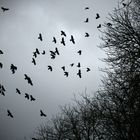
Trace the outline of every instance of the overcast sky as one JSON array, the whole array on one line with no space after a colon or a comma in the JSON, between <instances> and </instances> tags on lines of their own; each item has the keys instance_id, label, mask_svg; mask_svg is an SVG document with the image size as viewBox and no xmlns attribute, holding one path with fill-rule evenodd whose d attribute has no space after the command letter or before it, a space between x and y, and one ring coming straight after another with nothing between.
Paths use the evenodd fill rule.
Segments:
<instances>
[{"instance_id":1,"label":"overcast sky","mask_svg":"<svg viewBox=\"0 0 140 140\"><path fill-rule=\"evenodd\" d=\"M99 67L104 67L104 64L99 59L104 57L104 52L97 47L101 43L99 30L97 28L98 25L103 23L107 20L108 12L112 12L113 8L117 6L118 0L0 0L0 6L7 7L11 10L4 12L0 11L0 49L5 53L0 56L0 62L3 63L3 67L0 71L0 84L6 88L5 96L0 95L0 140L23 140L25 135L28 139L38 125L39 126L43 121L44 123L46 118L40 117L40 110L41 108L47 115L48 120L54 114L56 114L59 109L58 105L63 105L70 102L74 95L83 94L86 88L88 94L93 94L99 87L102 73L99 71ZM33 52L37 47L41 53L44 49L46 51L46 55L39 55L36 60L37 65L35 66L31 63L33 55ZM50 57L50 50L54 50L56 46L61 54L53 60ZM61 34L61 30L64 30L67 35L65 39L67 46L63 46L60 42L62 37ZM24 98L26 92L36 98L37 101L31 102ZM24 79L24 74L30 76L33 82L33 86L30 86ZM79 61L81 64L82 78L80 79L77 75L78 69L76 66ZM69 73L69 77L65 77L61 67L64 65ZM13 64L18 68L14 75L10 70L10 65ZM13 119L7 116L7 108L11 111L14 117ZM41 33L43 38L42 43L38 38L38 33ZM54 68L52 72L48 71L47 66L50 65ZM69 41L72 34L75 40L75 44ZM54 44L52 41L53 37L56 37L58 43ZM78 56L77 51L81 49L83 54ZM100 18L96 20L96 13L100 13ZM85 36L85 32L89 33L90 37L86 38ZM92 70L89 72L85 72L88 66ZM20 89L21 95L16 92L16 88ZM89 23L84 23L86 18L89 18ZM71 62L75 64L74 67L70 67ZM84 10L85 7L89 7L89 10Z\"/></svg>"}]
</instances>

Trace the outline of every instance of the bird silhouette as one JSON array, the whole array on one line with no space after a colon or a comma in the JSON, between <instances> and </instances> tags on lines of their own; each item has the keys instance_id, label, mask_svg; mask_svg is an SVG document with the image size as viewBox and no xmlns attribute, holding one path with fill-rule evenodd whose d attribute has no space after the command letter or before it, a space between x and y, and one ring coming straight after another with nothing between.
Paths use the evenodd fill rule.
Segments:
<instances>
[{"instance_id":1,"label":"bird silhouette","mask_svg":"<svg viewBox=\"0 0 140 140\"><path fill-rule=\"evenodd\" d=\"M69 74L69 73L65 71L64 74L67 78Z\"/></svg>"},{"instance_id":2,"label":"bird silhouette","mask_svg":"<svg viewBox=\"0 0 140 140\"><path fill-rule=\"evenodd\" d=\"M0 90L1 95L5 96L5 95L4 91L2 91Z\"/></svg>"},{"instance_id":3,"label":"bird silhouette","mask_svg":"<svg viewBox=\"0 0 140 140\"><path fill-rule=\"evenodd\" d=\"M41 42L42 40L43 42L42 35L40 32L38 38Z\"/></svg>"},{"instance_id":4,"label":"bird silhouette","mask_svg":"<svg viewBox=\"0 0 140 140\"><path fill-rule=\"evenodd\" d=\"M80 55L81 55L82 51L80 49L77 53Z\"/></svg>"},{"instance_id":5,"label":"bird silhouette","mask_svg":"<svg viewBox=\"0 0 140 140\"><path fill-rule=\"evenodd\" d=\"M79 63L78 61L77 67L81 67L80 61Z\"/></svg>"},{"instance_id":6,"label":"bird silhouette","mask_svg":"<svg viewBox=\"0 0 140 140\"><path fill-rule=\"evenodd\" d=\"M55 37L54 38L53 36L53 40L52 43L53 41L56 45L57 41Z\"/></svg>"},{"instance_id":7,"label":"bird silhouette","mask_svg":"<svg viewBox=\"0 0 140 140\"><path fill-rule=\"evenodd\" d=\"M90 7L85 7L85 10L88 10L89 8Z\"/></svg>"},{"instance_id":8,"label":"bird silhouette","mask_svg":"<svg viewBox=\"0 0 140 140\"><path fill-rule=\"evenodd\" d=\"M29 94L27 93L25 93L25 99L26 97L29 101Z\"/></svg>"},{"instance_id":9,"label":"bird silhouette","mask_svg":"<svg viewBox=\"0 0 140 140\"><path fill-rule=\"evenodd\" d=\"M55 49L55 54L59 55L59 52L57 46Z\"/></svg>"},{"instance_id":10,"label":"bird silhouette","mask_svg":"<svg viewBox=\"0 0 140 140\"><path fill-rule=\"evenodd\" d=\"M66 33L63 31L61 31L61 35L66 37Z\"/></svg>"},{"instance_id":11,"label":"bird silhouette","mask_svg":"<svg viewBox=\"0 0 140 140\"><path fill-rule=\"evenodd\" d=\"M74 44L75 44L75 41L73 35L71 35L71 37L70 41Z\"/></svg>"},{"instance_id":12,"label":"bird silhouette","mask_svg":"<svg viewBox=\"0 0 140 140\"><path fill-rule=\"evenodd\" d=\"M86 72L89 72L90 70L90 68L87 68Z\"/></svg>"},{"instance_id":13,"label":"bird silhouette","mask_svg":"<svg viewBox=\"0 0 140 140\"><path fill-rule=\"evenodd\" d=\"M39 54L40 54L40 53L37 47L36 49L36 53Z\"/></svg>"},{"instance_id":14,"label":"bird silhouette","mask_svg":"<svg viewBox=\"0 0 140 140\"><path fill-rule=\"evenodd\" d=\"M35 101L36 100L31 94L30 97L30 101Z\"/></svg>"},{"instance_id":15,"label":"bird silhouette","mask_svg":"<svg viewBox=\"0 0 140 140\"><path fill-rule=\"evenodd\" d=\"M55 59L56 55L52 53L49 55L51 55L51 59Z\"/></svg>"},{"instance_id":16,"label":"bird silhouette","mask_svg":"<svg viewBox=\"0 0 140 140\"><path fill-rule=\"evenodd\" d=\"M88 23L89 21L89 19L87 17L86 20L83 22Z\"/></svg>"},{"instance_id":17,"label":"bird silhouette","mask_svg":"<svg viewBox=\"0 0 140 140\"><path fill-rule=\"evenodd\" d=\"M37 139L33 137L32 140L39 140Z\"/></svg>"},{"instance_id":18,"label":"bird silhouette","mask_svg":"<svg viewBox=\"0 0 140 140\"><path fill-rule=\"evenodd\" d=\"M96 14L96 19L99 19L100 17L100 16L97 12Z\"/></svg>"},{"instance_id":19,"label":"bird silhouette","mask_svg":"<svg viewBox=\"0 0 140 140\"><path fill-rule=\"evenodd\" d=\"M73 67L74 65L74 63L71 63L70 66Z\"/></svg>"},{"instance_id":20,"label":"bird silhouette","mask_svg":"<svg viewBox=\"0 0 140 140\"><path fill-rule=\"evenodd\" d=\"M26 75L28 74L24 74L25 78L23 79L27 80L28 84L31 84L29 85L33 86L33 84L30 77L28 76Z\"/></svg>"},{"instance_id":21,"label":"bird silhouette","mask_svg":"<svg viewBox=\"0 0 140 140\"><path fill-rule=\"evenodd\" d=\"M20 90L17 88L16 89L16 93L21 94Z\"/></svg>"},{"instance_id":22,"label":"bird silhouette","mask_svg":"<svg viewBox=\"0 0 140 140\"><path fill-rule=\"evenodd\" d=\"M11 112L9 111L11 110L7 110L7 116L8 116L12 118L13 118L13 116Z\"/></svg>"},{"instance_id":23,"label":"bird silhouette","mask_svg":"<svg viewBox=\"0 0 140 140\"><path fill-rule=\"evenodd\" d=\"M112 24L111 23L107 23L107 26L112 26Z\"/></svg>"},{"instance_id":24,"label":"bird silhouette","mask_svg":"<svg viewBox=\"0 0 140 140\"><path fill-rule=\"evenodd\" d=\"M48 65L48 70L52 71L52 69L53 71L52 66Z\"/></svg>"},{"instance_id":25,"label":"bird silhouette","mask_svg":"<svg viewBox=\"0 0 140 140\"><path fill-rule=\"evenodd\" d=\"M42 116L46 117L47 115L45 113L44 114L42 110L40 110L40 116L44 117Z\"/></svg>"},{"instance_id":26,"label":"bird silhouette","mask_svg":"<svg viewBox=\"0 0 140 140\"><path fill-rule=\"evenodd\" d=\"M37 57L37 53L35 52L33 52L33 56L36 58Z\"/></svg>"},{"instance_id":27,"label":"bird silhouette","mask_svg":"<svg viewBox=\"0 0 140 140\"><path fill-rule=\"evenodd\" d=\"M2 11L4 12L9 10L9 8L1 7Z\"/></svg>"},{"instance_id":28,"label":"bird silhouette","mask_svg":"<svg viewBox=\"0 0 140 140\"><path fill-rule=\"evenodd\" d=\"M78 78L82 78L81 74L81 70L79 68L77 75L80 77Z\"/></svg>"},{"instance_id":29,"label":"bird silhouette","mask_svg":"<svg viewBox=\"0 0 140 140\"><path fill-rule=\"evenodd\" d=\"M45 50L43 50L42 55L45 55Z\"/></svg>"},{"instance_id":30,"label":"bird silhouette","mask_svg":"<svg viewBox=\"0 0 140 140\"><path fill-rule=\"evenodd\" d=\"M35 66L36 64L36 62L34 58L32 58L32 62Z\"/></svg>"},{"instance_id":31,"label":"bird silhouette","mask_svg":"<svg viewBox=\"0 0 140 140\"><path fill-rule=\"evenodd\" d=\"M0 68L3 68L3 65L0 61Z\"/></svg>"},{"instance_id":32,"label":"bird silhouette","mask_svg":"<svg viewBox=\"0 0 140 140\"><path fill-rule=\"evenodd\" d=\"M65 42L64 37L62 37L61 44L63 44L65 47Z\"/></svg>"},{"instance_id":33,"label":"bird silhouette","mask_svg":"<svg viewBox=\"0 0 140 140\"><path fill-rule=\"evenodd\" d=\"M97 28L101 28L101 24L100 23L97 27Z\"/></svg>"},{"instance_id":34,"label":"bird silhouette","mask_svg":"<svg viewBox=\"0 0 140 140\"><path fill-rule=\"evenodd\" d=\"M10 69L12 72L13 75L17 69L17 67L15 65L11 64Z\"/></svg>"},{"instance_id":35,"label":"bird silhouette","mask_svg":"<svg viewBox=\"0 0 140 140\"><path fill-rule=\"evenodd\" d=\"M3 54L3 52L4 51L0 50L0 54Z\"/></svg>"},{"instance_id":36,"label":"bird silhouette","mask_svg":"<svg viewBox=\"0 0 140 140\"><path fill-rule=\"evenodd\" d=\"M63 66L61 67L64 72L65 70L65 66Z\"/></svg>"},{"instance_id":37,"label":"bird silhouette","mask_svg":"<svg viewBox=\"0 0 140 140\"><path fill-rule=\"evenodd\" d=\"M86 32L85 35L85 37L89 37L89 33Z\"/></svg>"},{"instance_id":38,"label":"bird silhouette","mask_svg":"<svg viewBox=\"0 0 140 140\"><path fill-rule=\"evenodd\" d=\"M0 91L1 95L5 96L5 93L4 92L6 91L3 85L0 84Z\"/></svg>"},{"instance_id":39,"label":"bird silhouette","mask_svg":"<svg viewBox=\"0 0 140 140\"><path fill-rule=\"evenodd\" d=\"M126 7L127 4L126 3L122 3L123 7Z\"/></svg>"}]
</instances>

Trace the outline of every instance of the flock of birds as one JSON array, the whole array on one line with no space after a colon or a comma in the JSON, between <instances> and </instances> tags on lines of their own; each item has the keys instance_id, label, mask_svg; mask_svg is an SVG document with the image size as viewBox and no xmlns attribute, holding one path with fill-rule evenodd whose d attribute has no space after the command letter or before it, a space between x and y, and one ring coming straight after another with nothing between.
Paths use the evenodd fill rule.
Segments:
<instances>
[{"instance_id":1,"label":"flock of birds","mask_svg":"<svg viewBox=\"0 0 140 140\"><path fill-rule=\"evenodd\" d=\"M46 54L46 52L44 49L41 53L37 47L33 53L32 61L30 61L34 64L32 65L36 65L36 60L37 56L41 54L44 55ZM55 59L57 55L60 55L59 49L56 47L54 51L50 50L50 55L51 59ZM79 68L77 74L80 77L78 78L82 78L82 73L80 67L81 69L81 64L79 61L78 64L72 63L71 62L70 67L73 67L75 65ZM66 46L65 37L66 39L67 35L64 31L61 30L61 38L62 36L60 43L64 46ZM32 101L30 102L37 100L33 97L34 96L27 93L25 93L24 96L25 99ZM24 74L24 79L26 80L29 85L33 86L33 83L31 78L26 74ZM2 96L6 96L5 95L6 90L4 86L0 84L0 93ZM13 75L17 70L17 66L16 66L13 64L11 64L10 69ZM64 76L68 77L69 76L69 72L67 71L65 66L62 66L61 69L63 70L64 74ZM8 108L7 110L7 116L14 118L14 116L10 110ZM71 44L75 44L76 42L73 35L71 35L69 41L73 43ZM45 117L47 116L40 108L40 116ZM38 38L41 41L43 41L43 37L41 33L39 33ZM5 12L9 10L9 8L1 7L2 11ZM50 65L48 65L48 70L52 72L53 71L53 67ZM52 42L56 44L57 42L56 36L55 38L54 36ZM21 95L21 92L17 87L15 92ZM78 55L82 55L82 50L78 50L77 53ZM89 18L86 18L84 21L84 23L88 23L89 22ZM100 17L99 13L96 13L96 19L99 19ZM0 63L0 69L4 68L3 67L3 63L1 61ZM90 36L89 33L85 32L85 37L89 37ZM86 72L92 71L91 70L88 66L86 69ZM1 49L0 51L0 55L3 55L4 53ZM101 28L101 24L100 23L97 27L98 29ZM107 23L107 26L112 26L112 24L111 23ZM127 5L124 3L121 4L125 7ZM88 10L89 8L90 7L85 7L85 10ZM36 138L32 138L33 140L37 140Z\"/></svg>"}]
</instances>

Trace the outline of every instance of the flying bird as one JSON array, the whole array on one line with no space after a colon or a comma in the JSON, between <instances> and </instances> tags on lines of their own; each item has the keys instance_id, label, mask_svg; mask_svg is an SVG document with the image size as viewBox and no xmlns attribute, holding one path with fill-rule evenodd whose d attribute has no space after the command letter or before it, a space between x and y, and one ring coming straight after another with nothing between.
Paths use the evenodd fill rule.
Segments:
<instances>
[{"instance_id":1,"label":"flying bird","mask_svg":"<svg viewBox=\"0 0 140 140\"><path fill-rule=\"evenodd\" d=\"M85 37L89 37L89 33L86 32L85 35Z\"/></svg>"},{"instance_id":2,"label":"flying bird","mask_svg":"<svg viewBox=\"0 0 140 140\"><path fill-rule=\"evenodd\" d=\"M35 66L36 64L36 62L34 58L32 58L32 62Z\"/></svg>"},{"instance_id":3,"label":"flying bird","mask_svg":"<svg viewBox=\"0 0 140 140\"><path fill-rule=\"evenodd\" d=\"M3 68L3 65L0 61L0 68Z\"/></svg>"},{"instance_id":4,"label":"flying bird","mask_svg":"<svg viewBox=\"0 0 140 140\"><path fill-rule=\"evenodd\" d=\"M65 47L65 42L64 37L62 37L61 44L63 44Z\"/></svg>"},{"instance_id":5,"label":"flying bird","mask_svg":"<svg viewBox=\"0 0 140 140\"><path fill-rule=\"evenodd\" d=\"M33 52L33 55L36 59L37 55L37 52Z\"/></svg>"},{"instance_id":6,"label":"flying bird","mask_svg":"<svg viewBox=\"0 0 140 140\"><path fill-rule=\"evenodd\" d=\"M13 116L11 112L9 111L11 110L7 110L7 112L8 114L6 115L10 117L13 118Z\"/></svg>"},{"instance_id":7,"label":"flying bird","mask_svg":"<svg viewBox=\"0 0 140 140\"><path fill-rule=\"evenodd\" d=\"M87 17L85 21L84 20L85 23L89 22L89 19Z\"/></svg>"},{"instance_id":8,"label":"flying bird","mask_svg":"<svg viewBox=\"0 0 140 140\"><path fill-rule=\"evenodd\" d=\"M65 71L64 74L67 78L69 74L69 73Z\"/></svg>"},{"instance_id":9,"label":"flying bird","mask_svg":"<svg viewBox=\"0 0 140 140\"><path fill-rule=\"evenodd\" d=\"M101 24L100 23L97 27L97 28L101 28Z\"/></svg>"},{"instance_id":10,"label":"flying bird","mask_svg":"<svg viewBox=\"0 0 140 140\"><path fill-rule=\"evenodd\" d=\"M123 7L126 7L127 4L126 3L122 3Z\"/></svg>"},{"instance_id":11,"label":"flying bird","mask_svg":"<svg viewBox=\"0 0 140 140\"><path fill-rule=\"evenodd\" d=\"M77 74L79 77L79 78L83 77L81 75L81 70L79 69Z\"/></svg>"},{"instance_id":12,"label":"flying bird","mask_svg":"<svg viewBox=\"0 0 140 140\"><path fill-rule=\"evenodd\" d=\"M0 85L0 91L1 95L5 96L5 93L4 92L6 91L3 85Z\"/></svg>"},{"instance_id":13,"label":"flying bird","mask_svg":"<svg viewBox=\"0 0 140 140\"><path fill-rule=\"evenodd\" d=\"M65 70L65 66L63 66L61 67L64 72Z\"/></svg>"},{"instance_id":14,"label":"flying bird","mask_svg":"<svg viewBox=\"0 0 140 140\"><path fill-rule=\"evenodd\" d=\"M42 34L40 32L38 38L41 42L43 39L42 38Z\"/></svg>"},{"instance_id":15,"label":"flying bird","mask_svg":"<svg viewBox=\"0 0 140 140\"><path fill-rule=\"evenodd\" d=\"M107 23L107 26L112 26L112 24L111 23Z\"/></svg>"},{"instance_id":16,"label":"flying bird","mask_svg":"<svg viewBox=\"0 0 140 140\"><path fill-rule=\"evenodd\" d=\"M16 89L16 93L21 94L20 90L17 88Z\"/></svg>"},{"instance_id":17,"label":"flying bird","mask_svg":"<svg viewBox=\"0 0 140 140\"><path fill-rule=\"evenodd\" d=\"M70 66L73 67L74 65L74 63L71 63Z\"/></svg>"},{"instance_id":18,"label":"flying bird","mask_svg":"<svg viewBox=\"0 0 140 140\"><path fill-rule=\"evenodd\" d=\"M25 99L26 97L29 101L29 94L27 93L25 93Z\"/></svg>"},{"instance_id":19,"label":"flying bird","mask_svg":"<svg viewBox=\"0 0 140 140\"><path fill-rule=\"evenodd\" d=\"M28 76L27 75L27 74L24 74L25 78L23 79L27 80L28 84L30 84L32 87L33 85L31 78Z\"/></svg>"},{"instance_id":20,"label":"flying bird","mask_svg":"<svg viewBox=\"0 0 140 140\"><path fill-rule=\"evenodd\" d=\"M88 10L89 8L90 7L85 7L85 10Z\"/></svg>"},{"instance_id":21,"label":"flying bird","mask_svg":"<svg viewBox=\"0 0 140 140\"><path fill-rule=\"evenodd\" d=\"M30 101L35 101L36 100L31 94L30 97Z\"/></svg>"},{"instance_id":22,"label":"flying bird","mask_svg":"<svg viewBox=\"0 0 140 140\"><path fill-rule=\"evenodd\" d=\"M75 41L73 35L71 35L71 37L70 41L74 44L75 44Z\"/></svg>"},{"instance_id":23,"label":"flying bird","mask_svg":"<svg viewBox=\"0 0 140 140\"><path fill-rule=\"evenodd\" d=\"M0 50L0 54L3 54L3 52L4 51Z\"/></svg>"},{"instance_id":24,"label":"flying bird","mask_svg":"<svg viewBox=\"0 0 140 140\"><path fill-rule=\"evenodd\" d=\"M40 54L40 53L37 47L36 49L36 53L39 54Z\"/></svg>"},{"instance_id":25,"label":"flying bird","mask_svg":"<svg viewBox=\"0 0 140 140\"><path fill-rule=\"evenodd\" d=\"M82 51L80 49L77 53L80 55L81 55Z\"/></svg>"},{"instance_id":26,"label":"flying bird","mask_svg":"<svg viewBox=\"0 0 140 140\"><path fill-rule=\"evenodd\" d=\"M9 10L9 8L1 7L1 8L3 11L4 12Z\"/></svg>"},{"instance_id":27,"label":"flying bird","mask_svg":"<svg viewBox=\"0 0 140 140\"><path fill-rule=\"evenodd\" d=\"M55 37L54 38L53 36L53 40L52 43L53 41L56 45L57 41Z\"/></svg>"},{"instance_id":28,"label":"flying bird","mask_svg":"<svg viewBox=\"0 0 140 140\"><path fill-rule=\"evenodd\" d=\"M56 55L51 53L51 59L55 59Z\"/></svg>"},{"instance_id":29,"label":"flying bird","mask_svg":"<svg viewBox=\"0 0 140 140\"><path fill-rule=\"evenodd\" d=\"M52 66L48 65L48 70L52 71L52 69L53 71Z\"/></svg>"},{"instance_id":30,"label":"flying bird","mask_svg":"<svg viewBox=\"0 0 140 140\"><path fill-rule=\"evenodd\" d=\"M45 50L43 50L42 55L45 55Z\"/></svg>"},{"instance_id":31,"label":"flying bird","mask_svg":"<svg viewBox=\"0 0 140 140\"><path fill-rule=\"evenodd\" d=\"M57 46L55 49L55 54L59 55L59 52Z\"/></svg>"},{"instance_id":32,"label":"flying bird","mask_svg":"<svg viewBox=\"0 0 140 140\"><path fill-rule=\"evenodd\" d=\"M10 69L12 72L13 75L17 69L18 68L14 65L12 63Z\"/></svg>"},{"instance_id":33,"label":"flying bird","mask_svg":"<svg viewBox=\"0 0 140 140\"><path fill-rule=\"evenodd\" d=\"M79 61L77 67L81 67L81 65Z\"/></svg>"},{"instance_id":34,"label":"flying bird","mask_svg":"<svg viewBox=\"0 0 140 140\"><path fill-rule=\"evenodd\" d=\"M96 14L96 19L99 19L100 17L100 16L97 12Z\"/></svg>"},{"instance_id":35,"label":"flying bird","mask_svg":"<svg viewBox=\"0 0 140 140\"><path fill-rule=\"evenodd\" d=\"M44 117L42 116L46 117L46 114L42 112L44 111L40 110L40 116Z\"/></svg>"},{"instance_id":36,"label":"flying bird","mask_svg":"<svg viewBox=\"0 0 140 140\"><path fill-rule=\"evenodd\" d=\"M87 68L86 72L89 72L90 70L90 68Z\"/></svg>"},{"instance_id":37,"label":"flying bird","mask_svg":"<svg viewBox=\"0 0 140 140\"><path fill-rule=\"evenodd\" d=\"M66 33L63 31L61 31L61 35L62 35L66 37Z\"/></svg>"}]
</instances>

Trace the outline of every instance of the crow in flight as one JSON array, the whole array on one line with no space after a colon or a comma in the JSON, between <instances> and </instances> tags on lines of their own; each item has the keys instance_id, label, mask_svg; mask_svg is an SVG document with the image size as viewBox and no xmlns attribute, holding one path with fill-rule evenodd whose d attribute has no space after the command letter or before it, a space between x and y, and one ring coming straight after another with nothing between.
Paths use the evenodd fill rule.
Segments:
<instances>
[{"instance_id":1,"label":"crow in flight","mask_svg":"<svg viewBox=\"0 0 140 140\"><path fill-rule=\"evenodd\" d=\"M85 37L89 37L89 33L86 32L85 35Z\"/></svg>"},{"instance_id":2,"label":"crow in flight","mask_svg":"<svg viewBox=\"0 0 140 140\"><path fill-rule=\"evenodd\" d=\"M71 63L70 66L73 67L74 65L74 63Z\"/></svg>"},{"instance_id":3,"label":"crow in flight","mask_svg":"<svg viewBox=\"0 0 140 140\"><path fill-rule=\"evenodd\" d=\"M36 58L37 57L37 53L35 52L33 52L33 56Z\"/></svg>"},{"instance_id":4,"label":"crow in flight","mask_svg":"<svg viewBox=\"0 0 140 140\"><path fill-rule=\"evenodd\" d=\"M0 54L3 54L3 52L4 51L0 50Z\"/></svg>"},{"instance_id":5,"label":"crow in flight","mask_svg":"<svg viewBox=\"0 0 140 140\"><path fill-rule=\"evenodd\" d=\"M21 94L20 90L17 88L16 89L16 93Z\"/></svg>"},{"instance_id":6,"label":"crow in flight","mask_svg":"<svg viewBox=\"0 0 140 140\"><path fill-rule=\"evenodd\" d=\"M87 68L86 72L89 72L90 70L90 68Z\"/></svg>"},{"instance_id":7,"label":"crow in flight","mask_svg":"<svg viewBox=\"0 0 140 140\"><path fill-rule=\"evenodd\" d=\"M66 33L63 31L61 31L61 35L62 35L66 37Z\"/></svg>"},{"instance_id":8,"label":"crow in flight","mask_svg":"<svg viewBox=\"0 0 140 140\"><path fill-rule=\"evenodd\" d=\"M29 101L29 94L25 93L25 99L26 97Z\"/></svg>"},{"instance_id":9,"label":"crow in flight","mask_svg":"<svg viewBox=\"0 0 140 140\"><path fill-rule=\"evenodd\" d=\"M79 77L80 79L81 77L81 70L79 70L77 74Z\"/></svg>"},{"instance_id":10,"label":"crow in flight","mask_svg":"<svg viewBox=\"0 0 140 140\"><path fill-rule=\"evenodd\" d=\"M84 20L85 23L89 22L89 19L87 17L85 21Z\"/></svg>"},{"instance_id":11,"label":"crow in flight","mask_svg":"<svg viewBox=\"0 0 140 140\"><path fill-rule=\"evenodd\" d=\"M38 38L41 42L43 39L42 38L42 34L40 32Z\"/></svg>"},{"instance_id":12,"label":"crow in flight","mask_svg":"<svg viewBox=\"0 0 140 140\"><path fill-rule=\"evenodd\" d=\"M4 92L6 91L3 85L0 84L0 91L1 95L5 96L5 93Z\"/></svg>"},{"instance_id":13,"label":"crow in flight","mask_svg":"<svg viewBox=\"0 0 140 140\"><path fill-rule=\"evenodd\" d=\"M17 67L12 64L11 65L10 69L12 72L13 75L17 69Z\"/></svg>"},{"instance_id":14,"label":"crow in flight","mask_svg":"<svg viewBox=\"0 0 140 140\"><path fill-rule=\"evenodd\" d=\"M1 7L1 8L3 11L4 12L9 10L9 8Z\"/></svg>"},{"instance_id":15,"label":"crow in flight","mask_svg":"<svg viewBox=\"0 0 140 140\"><path fill-rule=\"evenodd\" d=\"M39 54L40 54L40 53L37 47L36 49L36 53Z\"/></svg>"},{"instance_id":16,"label":"crow in flight","mask_svg":"<svg viewBox=\"0 0 140 140\"><path fill-rule=\"evenodd\" d=\"M71 37L70 41L74 44L75 44L75 41L73 35L71 35Z\"/></svg>"},{"instance_id":17,"label":"crow in flight","mask_svg":"<svg viewBox=\"0 0 140 140\"><path fill-rule=\"evenodd\" d=\"M27 80L28 84L32 85L33 87L33 84L30 77L27 76L27 74L24 74L25 78L23 79Z\"/></svg>"},{"instance_id":18,"label":"crow in flight","mask_svg":"<svg viewBox=\"0 0 140 140\"><path fill-rule=\"evenodd\" d=\"M80 63L79 61L77 67L81 67Z\"/></svg>"},{"instance_id":19,"label":"crow in flight","mask_svg":"<svg viewBox=\"0 0 140 140\"><path fill-rule=\"evenodd\" d=\"M80 49L77 53L80 55L81 55L82 51Z\"/></svg>"},{"instance_id":20,"label":"crow in flight","mask_svg":"<svg viewBox=\"0 0 140 140\"><path fill-rule=\"evenodd\" d=\"M42 116L46 117L46 113L45 115L41 109L40 112L40 116Z\"/></svg>"},{"instance_id":21,"label":"crow in flight","mask_svg":"<svg viewBox=\"0 0 140 140\"><path fill-rule=\"evenodd\" d=\"M63 44L65 47L65 42L64 37L62 37L61 44Z\"/></svg>"},{"instance_id":22,"label":"crow in flight","mask_svg":"<svg viewBox=\"0 0 140 140\"><path fill-rule=\"evenodd\" d=\"M126 3L122 3L123 7L126 7Z\"/></svg>"},{"instance_id":23,"label":"crow in flight","mask_svg":"<svg viewBox=\"0 0 140 140\"><path fill-rule=\"evenodd\" d=\"M31 94L30 97L30 101L35 101L36 100Z\"/></svg>"},{"instance_id":24,"label":"crow in flight","mask_svg":"<svg viewBox=\"0 0 140 140\"><path fill-rule=\"evenodd\" d=\"M63 66L61 67L64 72L65 70L65 66Z\"/></svg>"},{"instance_id":25,"label":"crow in flight","mask_svg":"<svg viewBox=\"0 0 140 140\"><path fill-rule=\"evenodd\" d=\"M69 73L65 71L64 74L67 78L69 74Z\"/></svg>"},{"instance_id":26,"label":"crow in flight","mask_svg":"<svg viewBox=\"0 0 140 140\"><path fill-rule=\"evenodd\" d=\"M32 62L35 66L36 64L36 62L34 58L32 58Z\"/></svg>"},{"instance_id":27,"label":"crow in flight","mask_svg":"<svg viewBox=\"0 0 140 140\"><path fill-rule=\"evenodd\" d=\"M3 68L3 65L0 61L0 68Z\"/></svg>"},{"instance_id":28,"label":"crow in flight","mask_svg":"<svg viewBox=\"0 0 140 140\"><path fill-rule=\"evenodd\" d=\"M43 50L42 55L45 55L45 50Z\"/></svg>"},{"instance_id":29,"label":"crow in flight","mask_svg":"<svg viewBox=\"0 0 140 140\"><path fill-rule=\"evenodd\" d=\"M55 54L59 55L59 52L57 46L55 49Z\"/></svg>"},{"instance_id":30,"label":"crow in flight","mask_svg":"<svg viewBox=\"0 0 140 140\"><path fill-rule=\"evenodd\" d=\"M96 17L97 20L98 18L99 20L100 16L97 12Z\"/></svg>"},{"instance_id":31,"label":"crow in flight","mask_svg":"<svg viewBox=\"0 0 140 140\"><path fill-rule=\"evenodd\" d=\"M85 7L85 10L88 10L89 8L90 7Z\"/></svg>"},{"instance_id":32,"label":"crow in flight","mask_svg":"<svg viewBox=\"0 0 140 140\"><path fill-rule=\"evenodd\" d=\"M97 28L101 28L101 24L100 23L97 27Z\"/></svg>"},{"instance_id":33,"label":"crow in flight","mask_svg":"<svg viewBox=\"0 0 140 140\"><path fill-rule=\"evenodd\" d=\"M112 26L112 24L111 23L107 23L107 26Z\"/></svg>"},{"instance_id":34,"label":"crow in flight","mask_svg":"<svg viewBox=\"0 0 140 140\"><path fill-rule=\"evenodd\" d=\"M53 71L52 66L48 65L48 70L52 71L52 69Z\"/></svg>"},{"instance_id":35,"label":"crow in flight","mask_svg":"<svg viewBox=\"0 0 140 140\"><path fill-rule=\"evenodd\" d=\"M56 45L57 42L55 37L53 37L53 41L51 42L54 42Z\"/></svg>"},{"instance_id":36,"label":"crow in flight","mask_svg":"<svg viewBox=\"0 0 140 140\"><path fill-rule=\"evenodd\" d=\"M11 112L9 111L11 110L7 110L7 112L8 114L6 115L10 117L13 118L13 116Z\"/></svg>"}]
</instances>

